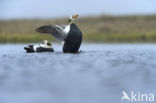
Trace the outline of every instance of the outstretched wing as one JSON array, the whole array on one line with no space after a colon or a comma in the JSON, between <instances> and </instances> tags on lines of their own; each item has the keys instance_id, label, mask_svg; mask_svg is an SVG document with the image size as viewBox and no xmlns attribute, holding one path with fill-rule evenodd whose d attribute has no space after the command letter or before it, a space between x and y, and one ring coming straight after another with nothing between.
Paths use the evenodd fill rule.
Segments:
<instances>
[{"instance_id":1,"label":"outstretched wing","mask_svg":"<svg viewBox=\"0 0 156 103\"><path fill-rule=\"evenodd\" d=\"M42 26L36 29L37 32L50 34L56 38L57 39L61 41L65 41L64 40L67 35L67 33L63 30L65 29L57 25L44 25L46 26Z\"/></svg>"}]
</instances>

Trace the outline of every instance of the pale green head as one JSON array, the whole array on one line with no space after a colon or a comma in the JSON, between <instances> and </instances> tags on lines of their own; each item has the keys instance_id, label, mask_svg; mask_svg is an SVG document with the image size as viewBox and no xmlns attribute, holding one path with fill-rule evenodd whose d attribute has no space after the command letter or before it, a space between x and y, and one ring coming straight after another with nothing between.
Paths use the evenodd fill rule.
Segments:
<instances>
[{"instance_id":1,"label":"pale green head","mask_svg":"<svg viewBox=\"0 0 156 103\"><path fill-rule=\"evenodd\" d=\"M77 13L76 15L72 15L69 19L69 24L72 24L79 15Z\"/></svg>"},{"instance_id":2,"label":"pale green head","mask_svg":"<svg viewBox=\"0 0 156 103\"><path fill-rule=\"evenodd\" d=\"M52 46L53 45L49 42L51 41L45 40L41 43L44 44L48 46Z\"/></svg>"}]
</instances>

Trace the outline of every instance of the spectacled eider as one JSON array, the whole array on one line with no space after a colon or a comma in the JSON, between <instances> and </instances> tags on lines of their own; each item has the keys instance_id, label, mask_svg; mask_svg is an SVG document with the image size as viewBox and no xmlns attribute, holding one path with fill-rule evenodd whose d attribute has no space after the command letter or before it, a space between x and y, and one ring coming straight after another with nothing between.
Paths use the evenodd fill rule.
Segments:
<instances>
[{"instance_id":1,"label":"spectacled eider","mask_svg":"<svg viewBox=\"0 0 156 103\"><path fill-rule=\"evenodd\" d=\"M51 44L48 40L44 40L42 43L33 45L29 45L26 47L23 48L25 49L27 53L38 52L54 52L54 49L53 49Z\"/></svg>"},{"instance_id":2,"label":"spectacled eider","mask_svg":"<svg viewBox=\"0 0 156 103\"><path fill-rule=\"evenodd\" d=\"M42 26L36 29L36 31L42 33L46 33L50 34L56 38L57 39L61 41L64 41L63 52L66 53L77 53L80 47L82 39L82 33L74 22L75 20L78 16L78 14L74 15L69 18L69 24L65 26L52 25L48 25Z\"/></svg>"}]
</instances>

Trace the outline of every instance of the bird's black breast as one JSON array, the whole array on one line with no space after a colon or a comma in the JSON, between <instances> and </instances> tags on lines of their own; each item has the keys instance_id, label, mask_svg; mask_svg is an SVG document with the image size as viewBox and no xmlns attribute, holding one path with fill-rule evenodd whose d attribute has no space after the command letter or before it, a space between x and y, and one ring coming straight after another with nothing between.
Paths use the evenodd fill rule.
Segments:
<instances>
[{"instance_id":1,"label":"bird's black breast","mask_svg":"<svg viewBox=\"0 0 156 103\"><path fill-rule=\"evenodd\" d=\"M79 49L81 44L82 38L82 33L79 29L76 24L72 23L74 24L71 24L69 33L68 34L66 38L65 37L65 42L63 47L63 51L66 52L68 52L73 53L78 52Z\"/></svg>"}]
</instances>

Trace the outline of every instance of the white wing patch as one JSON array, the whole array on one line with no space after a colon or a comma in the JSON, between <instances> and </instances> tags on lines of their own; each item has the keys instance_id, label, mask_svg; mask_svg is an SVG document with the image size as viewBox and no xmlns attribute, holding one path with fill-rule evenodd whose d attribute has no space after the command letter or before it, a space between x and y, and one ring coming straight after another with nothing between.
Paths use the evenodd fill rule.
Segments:
<instances>
[{"instance_id":1,"label":"white wing patch","mask_svg":"<svg viewBox=\"0 0 156 103\"><path fill-rule=\"evenodd\" d=\"M64 31L67 35L68 34L70 30L70 25L65 26L64 30L62 27L61 27L57 25L54 25Z\"/></svg>"},{"instance_id":2,"label":"white wing patch","mask_svg":"<svg viewBox=\"0 0 156 103\"><path fill-rule=\"evenodd\" d=\"M57 25L53 25L61 29L62 31L63 29L63 28Z\"/></svg>"},{"instance_id":3,"label":"white wing patch","mask_svg":"<svg viewBox=\"0 0 156 103\"><path fill-rule=\"evenodd\" d=\"M68 34L70 30L70 25L67 25L64 30L65 33Z\"/></svg>"},{"instance_id":4,"label":"white wing patch","mask_svg":"<svg viewBox=\"0 0 156 103\"><path fill-rule=\"evenodd\" d=\"M45 44L40 43L42 44L35 44L33 47L34 51L38 50L36 49L40 47L47 48L51 48L53 47Z\"/></svg>"},{"instance_id":5,"label":"white wing patch","mask_svg":"<svg viewBox=\"0 0 156 103\"><path fill-rule=\"evenodd\" d=\"M40 45L39 44L35 44L33 47L34 51L36 51L39 46L40 48Z\"/></svg>"}]
</instances>

